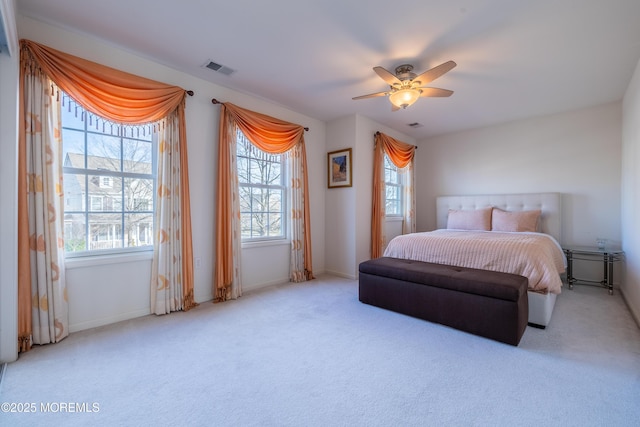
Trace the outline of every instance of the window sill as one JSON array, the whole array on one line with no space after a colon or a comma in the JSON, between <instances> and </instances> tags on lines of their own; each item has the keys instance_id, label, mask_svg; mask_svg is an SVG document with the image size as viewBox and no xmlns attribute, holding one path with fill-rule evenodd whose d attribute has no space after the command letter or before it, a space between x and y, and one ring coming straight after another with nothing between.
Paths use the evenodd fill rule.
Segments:
<instances>
[{"instance_id":1,"label":"window sill","mask_svg":"<svg viewBox=\"0 0 640 427\"><path fill-rule=\"evenodd\" d=\"M101 265L118 264L130 262L149 261L153 259L153 251L141 251L139 252L123 253L117 254L93 256L92 255L65 259L65 268L67 269L84 268Z\"/></svg>"},{"instance_id":2,"label":"window sill","mask_svg":"<svg viewBox=\"0 0 640 427\"><path fill-rule=\"evenodd\" d=\"M241 247L243 249L249 249L265 247L279 246L290 245L290 239L279 239L277 240L269 240L249 242L242 242Z\"/></svg>"},{"instance_id":3,"label":"window sill","mask_svg":"<svg viewBox=\"0 0 640 427\"><path fill-rule=\"evenodd\" d=\"M385 219L386 222L400 222L404 221L404 218L401 216L386 216Z\"/></svg>"}]
</instances>

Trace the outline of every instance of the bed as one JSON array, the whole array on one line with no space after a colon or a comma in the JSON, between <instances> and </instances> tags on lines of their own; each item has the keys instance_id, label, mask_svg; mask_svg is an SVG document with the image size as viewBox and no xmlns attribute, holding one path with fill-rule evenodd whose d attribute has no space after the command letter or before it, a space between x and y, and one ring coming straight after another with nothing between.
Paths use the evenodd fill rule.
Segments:
<instances>
[{"instance_id":1,"label":"bed","mask_svg":"<svg viewBox=\"0 0 640 427\"><path fill-rule=\"evenodd\" d=\"M529 325L545 328L549 323L557 295L561 292L562 284L560 276L566 267L566 259L559 243L561 236L561 193L530 193L520 194L457 196L439 196L436 203L437 231L398 236L390 241L383 256L498 271L523 275L529 279ZM524 232L459 230L447 230L450 210L458 215L471 213L476 218L486 218L485 212L496 212L501 215L524 216L525 212L539 211L534 230Z\"/></svg>"}]
</instances>

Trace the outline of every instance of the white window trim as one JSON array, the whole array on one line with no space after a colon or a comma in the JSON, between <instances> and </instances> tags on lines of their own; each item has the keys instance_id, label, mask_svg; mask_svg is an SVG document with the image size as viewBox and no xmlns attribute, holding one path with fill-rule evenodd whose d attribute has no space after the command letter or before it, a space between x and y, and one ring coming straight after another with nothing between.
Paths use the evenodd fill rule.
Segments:
<instances>
[{"instance_id":1,"label":"white window trim","mask_svg":"<svg viewBox=\"0 0 640 427\"><path fill-rule=\"evenodd\" d=\"M274 246L291 245L291 242L289 238L273 238L271 239L260 239L243 240L241 244L241 249L247 249L265 247Z\"/></svg>"},{"instance_id":2,"label":"white window trim","mask_svg":"<svg viewBox=\"0 0 640 427\"><path fill-rule=\"evenodd\" d=\"M405 178L405 174L400 172L400 168L396 168L396 173L399 179L399 184L394 184L393 187L399 187L400 191L400 207L401 213L397 214L385 214L386 220L391 221L400 221L404 220L404 196ZM385 166L383 166L386 170L386 160L387 156L385 153ZM385 180L385 187L389 185ZM384 202L386 207L386 193Z\"/></svg>"},{"instance_id":3,"label":"white window trim","mask_svg":"<svg viewBox=\"0 0 640 427\"><path fill-rule=\"evenodd\" d=\"M102 254L88 253L91 251L85 251L86 255L72 256L67 256L65 260L65 269L69 270L71 269L84 268L102 265L119 264L129 262L150 261L153 257L153 248L149 246L149 249L135 251L135 252L130 251L126 252L119 251L118 253Z\"/></svg>"},{"instance_id":4,"label":"white window trim","mask_svg":"<svg viewBox=\"0 0 640 427\"><path fill-rule=\"evenodd\" d=\"M281 224L282 236L276 236L246 237L241 237L241 248L247 248L265 246L275 246L279 245L290 244L289 218L287 217L288 207L291 203L290 198L290 189L287 184L288 180L288 161L285 155L281 154L280 160L281 174L282 176L281 185L266 185L262 184L252 185L246 185L246 187L263 188L279 188L283 192L281 216ZM239 183L238 189L243 185ZM248 139L248 143L252 144Z\"/></svg>"},{"instance_id":5,"label":"white window trim","mask_svg":"<svg viewBox=\"0 0 640 427\"><path fill-rule=\"evenodd\" d=\"M404 217L401 215L389 215L384 219L388 222L400 222L404 221Z\"/></svg>"}]
</instances>

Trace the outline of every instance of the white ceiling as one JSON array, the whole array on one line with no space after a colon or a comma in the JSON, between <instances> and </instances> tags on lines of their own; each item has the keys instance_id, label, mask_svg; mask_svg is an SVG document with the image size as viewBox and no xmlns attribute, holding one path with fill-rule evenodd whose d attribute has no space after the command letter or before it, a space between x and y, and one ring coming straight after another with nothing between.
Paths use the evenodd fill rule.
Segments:
<instances>
[{"instance_id":1,"label":"white ceiling","mask_svg":"<svg viewBox=\"0 0 640 427\"><path fill-rule=\"evenodd\" d=\"M640 0L399 0L392 2L364 0L244 0L222 1L188 0L15 0L18 13L102 39L142 56L214 83L264 98L325 122L356 112L420 140L434 135L602 104L622 99L640 55ZM403 62L413 64L417 73L452 59L459 65L429 85L456 91L450 98L423 98L405 110L392 112L387 98L376 98L354 101L352 97L389 89L371 68L380 65L392 71ZM237 71L229 77L202 67L209 59ZM417 122L424 126L412 129L407 124Z\"/></svg>"}]
</instances>

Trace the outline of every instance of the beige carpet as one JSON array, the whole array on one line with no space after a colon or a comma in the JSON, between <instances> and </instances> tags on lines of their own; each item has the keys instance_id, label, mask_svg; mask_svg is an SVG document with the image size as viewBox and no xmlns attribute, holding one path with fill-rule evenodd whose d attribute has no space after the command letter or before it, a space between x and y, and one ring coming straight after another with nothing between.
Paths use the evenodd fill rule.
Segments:
<instances>
[{"instance_id":1,"label":"beige carpet","mask_svg":"<svg viewBox=\"0 0 640 427\"><path fill-rule=\"evenodd\" d=\"M108 426L176 426L181 425L242 426L497 426L610 426L637 425L640 418L640 332L618 292L610 297L604 289L584 286L560 294L550 325L545 331L528 327L518 348L360 303L357 296L357 282L328 276L308 283L282 285L247 294L238 300L220 304L203 303L191 312L141 318L73 334L59 344L36 348L7 366L0 392L3 409L28 409L30 413L0 412L0 425L23 426L103 425Z\"/></svg>"}]
</instances>

